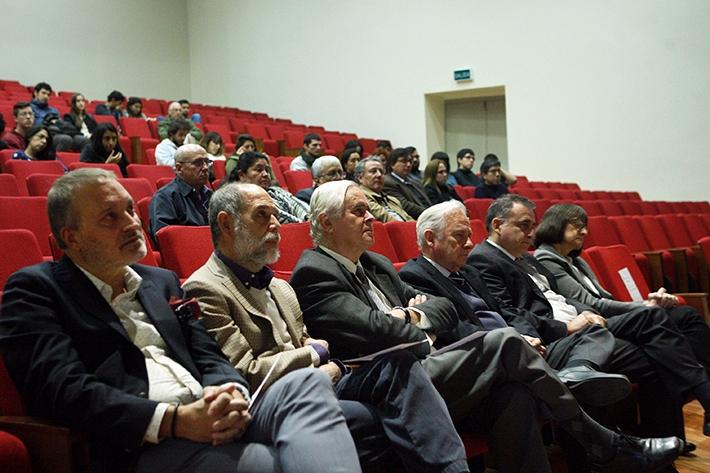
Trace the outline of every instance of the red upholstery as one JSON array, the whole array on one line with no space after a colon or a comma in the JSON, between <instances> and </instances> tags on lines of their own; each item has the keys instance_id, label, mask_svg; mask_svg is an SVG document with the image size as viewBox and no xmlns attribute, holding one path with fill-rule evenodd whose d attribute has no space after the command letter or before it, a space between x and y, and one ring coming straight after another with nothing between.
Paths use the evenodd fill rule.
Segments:
<instances>
[{"instance_id":1,"label":"red upholstery","mask_svg":"<svg viewBox=\"0 0 710 473\"><path fill-rule=\"evenodd\" d=\"M284 132L285 148L288 149L301 149L303 146L303 140L305 135L306 134L302 131L290 129Z\"/></svg>"},{"instance_id":2,"label":"red upholstery","mask_svg":"<svg viewBox=\"0 0 710 473\"><path fill-rule=\"evenodd\" d=\"M266 125L265 127L269 136L269 138L274 140L281 141L285 140L285 127L281 125L273 124L275 125Z\"/></svg>"},{"instance_id":3,"label":"red upholstery","mask_svg":"<svg viewBox=\"0 0 710 473\"><path fill-rule=\"evenodd\" d=\"M240 134L237 132L232 132L229 127L230 126L210 123L205 125L205 130L208 132L215 132L219 134L222 139L226 142L231 141Z\"/></svg>"},{"instance_id":4,"label":"red upholstery","mask_svg":"<svg viewBox=\"0 0 710 473\"><path fill-rule=\"evenodd\" d=\"M143 164L146 165L156 165L155 154L155 148L149 148L145 150L144 155L144 159L145 157Z\"/></svg>"},{"instance_id":5,"label":"red upholstery","mask_svg":"<svg viewBox=\"0 0 710 473\"><path fill-rule=\"evenodd\" d=\"M100 115L94 114L93 116L98 124L105 123L109 123L113 125L118 129L119 129L118 123L113 115Z\"/></svg>"},{"instance_id":6,"label":"red upholstery","mask_svg":"<svg viewBox=\"0 0 710 473\"><path fill-rule=\"evenodd\" d=\"M275 162L275 159L272 159L270 165L272 171L274 176L282 188L287 188L287 183L282 171L281 167L278 162Z\"/></svg>"},{"instance_id":7,"label":"red upholstery","mask_svg":"<svg viewBox=\"0 0 710 473\"><path fill-rule=\"evenodd\" d=\"M552 202L547 199L535 199L534 202L536 204L535 213L536 219L539 223L547 209L552 206Z\"/></svg>"},{"instance_id":8,"label":"red upholstery","mask_svg":"<svg viewBox=\"0 0 710 473\"><path fill-rule=\"evenodd\" d=\"M375 221L373 225L373 230L374 244L369 249L369 250L387 257L393 264L401 261L398 256L391 240L385 227L385 224L379 221Z\"/></svg>"},{"instance_id":9,"label":"red upholstery","mask_svg":"<svg viewBox=\"0 0 710 473\"><path fill-rule=\"evenodd\" d=\"M624 215L625 213L623 209L620 204L616 201L612 200L599 200L598 202L602 209L604 215L609 216L613 216Z\"/></svg>"},{"instance_id":10,"label":"red upholstery","mask_svg":"<svg viewBox=\"0 0 710 473\"><path fill-rule=\"evenodd\" d=\"M463 200L470 199L474 198L475 191L475 187L470 186L453 185L454 189L457 195Z\"/></svg>"},{"instance_id":11,"label":"red upholstery","mask_svg":"<svg viewBox=\"0 0 710 473\"><path fill-rule=\"evenodd\" d=\"M215 178L216 179L221 180L225 178L226 176L226 160L216 160L218 161L213 161L213 170Z\"/></svg>"},{"instance_id":12,"label":"red upholstery","mask_svg":"<svg viewBox=\"0 0 710 473\"><path fill-rule=\"evenodd\" d=\"M489 206L493 201L493 199L465 199L464 202L470 219L476 219L485 220Z\"/></svg>"},{"instance_id":13,"label":"red upholstery","mask_svg":"<svg viewBox=\"0 0 710 473\"><path fill-rule=\"evenodd\" d=\"M414 257L418 256L420 251L417 244L416 233L416 221L401 222L395 221L386 223L385 227L395 250L399 261L405 262Z\"/></svg>"},{"instance_id":14,"label":"red upholstery","mask_svg":"<svg viewBox=\"0 0 710 473\"><path fill-rule=\"evenodd\" d=\"M659 221L669 239L674 247L693 246L697 242L690 235L683 220L680 215L674 215L667 214L655 216L655 220Z\"/></svg>"},{"instance_id":15,"label":"red upholstery","mask_svg":"<svg viewBox=\"0 0 710 473\"><path fill-rule=\"evenodd\" d=\"M65 166L69 167L70 164L74 162L80 162L80 153L68 152L57 152L56 155L58 160L62 162Z\"/></svg>"},{"instance_id":16,"label":"red upholstery","mask_svg":"<svg viewBox=\"0 0 710 473\"><path fill-rule=\"evenodd\" d=\"M46 196L54 183L61 176L54 174L32 174L26 178L26 185L30 196Z\"/></svg>"},{"instance_id":17,"label":"red upholstery","mask_svg":"<svg viewBox=\"0 0 710 473\"><path fill-rule=\"evenodd\" d=\"M615 245L607 247L599 247L589 248L586 252L594 262L595 268L599 271L598 276L603 287L612 293L614 299L625 301L631 301L633 300L629 291L623 281L619 271L623 269L628 269L632 277L633 281L641 296L641 300L645 299L650 292L649 288L641 272L628 249L625 245Z\"/></svg>"},{"instance_id":18,"label":"red upholstery","mask_svg":"<svg viewBox=\"0 0 710 473\"><path fill-rule=\"evenodd\" d=\"M537 189L537 191L539 198L547 199L552 200L561 198L557 191L553 189Z\"/></svg>"},{"instance_id":19,"label":"red upholstery","mask_svg":"<svg viewBox=\"0 0 710 473\"><path fill-rule=\"evenodd\" d=\"M578 200L573 203L583 208L589 217L595 216L599 216L603 215L603 211L601 206L598 201L592 200Z\"/></svg>"},{"instance_id":20,"label":"red upholstery","mask_svg":"<svg viewBox=\"0 0 710 473\"><path fill-rule=\"evenodd\" d=\"M617 202L621 207L625 215L642 215L643 213L642 208L639 201L629 200L621 200Z\"/></svg>"},{"instance_id":21,"label":"red upholstery","mask_svg":"<svg viewBox=\"0 0 710 473\"><path fill-rule=\"evenodd\" d=\"M76 162L69 165L69 169L72 170L84 168L98 168L113 172L116 177L121 177L122 174L118 165L114 163L92 163L80 162Z\"/></svg>"},{"instance_id":22,"label":"red upholstery","mask_svg":"<svg viewBox=\"0 0 710 473\"><path fill-rule=\"evenodd\" d=\"M474 244L478 244L484 241L488 237L488 233L485 225L485 221L477 219L472 219L470 222L472 232L471 239Z\"/></svg>"},{"instance_id":23,"label":"red upholstery","mask_svg":"<svg viewBox=\"0 0 710 473\"><path fill-rule=\"evenodd\" d=\"M654 202L648 201L640 201L638 202L641 207L641 215L655 215L659 213L657 208Z\"/></svg>"},{"instance_id":24,"label":"red upholstery","mask_svg":"<svg viewBox=\"0 0 710 473\"><path fill-rule=\"evenodd\" d=\"M260 140L269 139L269 136L264 123L255 122L251 122L246 124L246 132L256 139Z\"/></svg>"},{"instance_id":25,"label":"red upholstery","mask_svg":"<svg viewBox=\"0 0 710 473\"><path fill-rule=\"evenodd\" d=\"M141 177L145 178L157 188L156 182L161 178L168 178L173 179L175 176L174 170L169 166L162 166L142 164L130 164L127 168L128 177L136 178Z\"/></svg>"},{"instance_id":26,"label":"red upholstery","mask_svg":"<svg viewBox=\"0 0 710 473\"><path fill-rule=\"evenodd\" d=\"M698 242L704 254L708 264L710 267L710 235L709 237L705 237L701 238Z\"/></svg>"},{"instance_id":27,"label":"red upholstery","mask_svg":"<svg viewBox=\"0 0 710 473\"><path fill-rule=\"evenodd\" d=\"M618 244L621 242L620 237L617 235L616 230L607 217L603 216L597 216L593 217L588 217L588 227L589 233L585 239L585 246L608 246Z\"/></svg>"},{"instance_id":28,"label":"red upholstery","mask_svg":"<svg viewBox=\"0 0 710 473\"><path fill-rule=\"evenodd\" d=\"M280 256L277 262L271 265L272 269L275 271L289 272L293 270L303 250L314 247L310 235L310 225L307 221L302 223L283 224L280 229L281 240L279 245L280 251Z\"/></svg>"},{"instance_id":29,"label":"red upholstery","mask_svg":"<svg viewBox=\"0 0 710 473\"><path fill-rule=\"evenodd\" d=\"M0 195L9 196L20 196L16 178L13 174L0 174Z\"/></svg>"},{"instance_id":30,"label":"red upholstery","mask_svg":"<svg viewBox=\"0 0 710 473\"><path fill-rule=\"evenodd\" d=\"M4 150L0 150L0 166L4 166L4 164L12 159L12 155L18 150L12 149L6 149ZM6 172L8 171L3 171Z\"/></svg>"},{"instance_id":31,"label":"red upholstery","mask_svg":"<svg viewBox=\"0 0 710 473\"><path fill-rule=\"evenodd\" d=\"M163 266L177 273L179 278L184 279L188 277L206 262L213 250L209 226L168 226L160 229L157 233L157 238L160 248Z\"/></svg>"},{"instance_id":32,"label":"red upholstery","mask_svg":"<svg viewBox=\"0 0 710 473\"><path fill-rule=\"evenodd\" d=\"M300 190L305 188L309 188L313 186L313 180L312 175L310 171L298 171L286 170L283 174L289 191L294 195Z\"/></svg>"},{"instance_id":33,"label":"red upholstery","mask_svg":"<svg viewBox=\"0 0 710 473\"><path fill-rule=\"evenodd\" d=\"M581 195L579 191L574 189L568 189L562 188L564 189L555 189L562 200L569 202L579 199Z\"/></svg>"},{"instance_id":34,"label":"red upholstery","mask_svg":"<svg viewBox=\"0 0 710 473\"><path fill-rule=\"evenodd\" d=\"M2 196L0 199L0 229L26 229L32 232L40 246L41 252L45 257L51 257L51 250L49 245L48 236L51 232L47 215L47 197L32 196L12 197Z\"/></svg>"},{"instance_id":35,"label":"red upholstery","mask_svg":"<svg viewBox=\"0 0 710 473\"><path fill-rule=\"evenodd\" d=\"M16 177L19 193L24 196L29 195L25 180L27 176L37 173L63 175L65 171L61 163L54 161L34 161L10 160L3 165L4 172L12 174Z\"/></svg>"},{"instance_id":36,"label":"red upholstery","mask_svg":"<svg viewBox=\"0 0 710 473\"><path fill-rule=\"evenodd\" d=\"M160 178L156 181L156 185L157 189L159 189L164 186L166 185L175 179L174 175L173 177L166 177Z\"/></svg>"},{"instance_id":37,"label":"red upholstery","mask_svg":"<svg viewBox=\"0 0 710 473\"><path fill-rule=\"evenodd\" d=\"M143 229L145 234L149 234L150 229L149 220L150 220L149 213L149 208L152 197L148 197L141 199L136 202L136 208L141 219ZM148 242L151 247L153 247L149 237Z\"/></svg>"},{"instance_id":38,"label":"red upholstery","mask_svg":"<svg viewBox=\"0 0 710 473\"><path fill-rule=\"evenodd\" d=\"M32 232L26 229L5 229L0 231L0 290L2 290L9 276L19 269L23 267L43 262L43 256L36 237Z\"/></svg>"},{"instance_id":39,"label":"red upholstery","mask_svg":"<svg viewBox=\"0 0 710 473\"><path fill-rule=\"evenodd\" d=\"M700 214L686 214L681 216L681 220L682 220L692 240L692 241L696 242L705 237L710 236L710 232L705 227L704 223Z\"/></svg>"},{"instance_id":40,"label":"red upholstery","mask_svg":"<svg viewBox=\"0 0 710 473\"><path fill-rule=\"evenodd\" d=\"M15 473L32 473L32 468L29 454L24 444L20 439L9 433L0 430L0 471Z\"/></svg>"},{"instance_id":41,"label":"red upholstery","mask_svg":"<svg viewBox=\"0 0 710 473\"><path fill-rule=\"evenodd\" d=\"M147 138L152 139L153 137L149 127L145 119L141 118L121 117L120 121L122 132L125 135L131 137Z\"/></svg>"},{"instance_id":42,"label":"red upholstery","mask_svg":"<svg viewBox=\"0 0 710 473\"><path fill-rule=\"evenodd\" d=\"M342 152L344 149L344 143L340 135L336 133L324 133L322 137L324 141L325 147L326 148L334 150L338 153Z\"/></svg>"},{"instance_id":43,"label":"red upholstery","mask_svg":"<svg viewBox=\"0 0 710 473\"><path fill-rule=\"evenodd\" d=\"M529 199L533 200L537 199L541 197L537 189L530 187L523 187L515 186L514 193L527 197Z\"/></svg>"},{"instance_id":44,"label":"red upholstery","mask_svg":"<svg viewBox=\"0 0 710 473\"><path fill-rule=\"evenodd\" d=\"M131 196L134 202L137 202L143 198L152 196L155 189L153 185L145 178L119 178L118 180L121 184Z\"/></svg>"}]
</instances>

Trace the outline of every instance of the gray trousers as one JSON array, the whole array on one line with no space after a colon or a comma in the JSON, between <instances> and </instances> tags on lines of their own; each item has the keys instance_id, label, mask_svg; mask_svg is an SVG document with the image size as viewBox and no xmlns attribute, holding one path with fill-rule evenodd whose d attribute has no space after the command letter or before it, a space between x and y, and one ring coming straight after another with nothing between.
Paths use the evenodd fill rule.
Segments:
<instances>
[{"instance_id":1,"label":"gray trousers","mask_svg":"<svg viewBox=\"0 0 710 473\"><path fill-rule=\"evenodd\" d=\"M300 369L286 375L270 386L252 408L253 420L242 438L232 443L216 446L179 439L170 439L145 447L137 462L135 472L256 473L283 472L288 473L338 472L349 473L361 471L355 446L327 375L318 369Z\"/></svg>"}]
</instances>

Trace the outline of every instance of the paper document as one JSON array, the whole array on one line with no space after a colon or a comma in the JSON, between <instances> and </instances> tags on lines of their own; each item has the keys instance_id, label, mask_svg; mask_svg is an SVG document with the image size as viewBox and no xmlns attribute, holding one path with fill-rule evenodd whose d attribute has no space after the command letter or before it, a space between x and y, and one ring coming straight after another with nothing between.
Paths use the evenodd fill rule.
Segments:
<instances>
[{"instance_id":1,"label":"paper document","mask_svg":"<svg viewBox=\"0 0 710 473\"><path fill-rule=\"evenodd\" d=\"M633 301L640 302L645 301L641 294L628 268L625 267L617 271L619 274L632 300Z\"/></svg>"},{"instance_id":2,"label":"paper document","mask_svg":"<svg viewBox=\"0 0 710 473\"><path fill-rule=\"evenodd\" d=\"M251 399L249 403L248 410L252 407L256 401L266 382L269 378L276 366L279 360L281 355L284 352L280 352L276 357L271 367L262 381L254 393L251 397Z\"/></svg>"}]
</instances>

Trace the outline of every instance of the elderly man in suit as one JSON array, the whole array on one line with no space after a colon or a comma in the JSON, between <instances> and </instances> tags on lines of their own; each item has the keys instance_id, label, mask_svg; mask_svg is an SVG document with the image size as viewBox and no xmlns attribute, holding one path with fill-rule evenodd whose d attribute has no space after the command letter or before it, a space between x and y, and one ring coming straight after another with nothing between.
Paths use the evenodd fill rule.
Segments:
<instances>
[{"instance_id":1,"label":"elderly man in suit","mask_svg":"<svg viewBox=\"0 0 710 473\"><path fill-rule=\"evenodd\" d=\"M273 277L273 273L266 265L276 262L279 255L279 234L278 209L267 193L261 187L251 184L230 184L217 191L210 203L210 223L216 250L206 264L196 271L184 284L185 291L198 299L202 308L202 320L234 366L244 372L253 387L263 382L265 387L288 374L309 367L316 367L329 375L339 399L365 403L376 415L407 471L418 472L455 472L468 471L463 446L442 400L414 355L404 350L383 355L350 371L339 361L330 357L328 341L312 339L305 330L299 305L293 290L287 282Z\"/></svg>"},{"instance_id":2,"label":"elderly man in suit","mask_svg":"<svg viewBox=\"0 0 710 473\"><path fill-rule=\"evenodd\" d=\"M131 197L111 173L100 169L82 169L58 178L47 196L52 233L65 253L61 261L28 267L14 274L5 286L0 323L0 344L8 369L31 415L42 416L88 433L93 471L179 472L360 471L355 447L325 374L316 370L296 371L278 381L250 405L248 383L228 361L197 319L196 304L185 301L176 276L169 271L133 264L146 254L146 245Z\"/></svg>"},{"instance_id":3,"label":"elderly man in suit","mask_svg":"<svg viewBox=\"0 0 710 473\"><path fill-rule=\"evenodd\" d=\"M604 326L617 338L610 369L628 375L632 380L642 382L654 390L659 383L679 402L690 392L696 396L706 411L710 410L710 383L707 372L697 360L688 342L660 307L641 307L607 318L602 317L594 308L574 299L566 299L558 293L555 278L527 252L534 236L536 224L533 203L522 196L510 194L497 199L489 208L486 221L490 238L473 250L468 261L480 271L491 292L497 299L509 324L513 326L521 333L539 338L548 344L596 324ZM682 416L675 423L667 420L658 421L659 401L655 395L644 417L650 431L682 435Z\"/></svg>"},{"instance_id":4,"label":"elderly man in suit","mask_svg":"<svg viewBox=\"0 0 710 473\"><path fill-rule=\"evenodd\" d=\"M455 421L480 421L489 432L491 448L499 471L551 471L542 447L534 406L537 399L545 404L560 426L586 447L592 461L609 470L652 471L672 461L682 444L677 438L647 440L622 438L593 421L579 406L569 391L534 349L510 327L491 331L448 345L458 321L454 305L444 298L428 297L402 282L387 258L366 251L373 243L373 218L368 209L368 202L362 191L351 181L325 183L314 192L311 209L311 233L317 248L302 253L291 280L312 335L329 339L332 354L349 356L372 352L399 343L426 340L434 343L438 350L432 353L429 344L421 344L422 365L445 400Z\"/></svg>"},{"instance_id":5,"label":"elderly man in suit","mask_svg":"<svg viewBox=\"0 0 710 473\"><path fill-rule=\"evenodd\" d=\"M412 159L408 151L404 148L396 148L391 152L387 158L387 165L389 172L384 178L384 192L388 195L396 198L401 204L405 212L416 220L424 210L431 205L431 203L423 186L418 182L410 177L410 173L412 168Z\"/></svg>"}]
</instances>

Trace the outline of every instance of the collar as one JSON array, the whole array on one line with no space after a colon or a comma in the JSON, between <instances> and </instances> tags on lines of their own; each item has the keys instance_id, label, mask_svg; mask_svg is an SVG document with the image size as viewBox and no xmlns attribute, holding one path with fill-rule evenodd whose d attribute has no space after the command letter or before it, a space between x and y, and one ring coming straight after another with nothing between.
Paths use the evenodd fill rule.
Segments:
<instances>
[{"instance_id":1,"label":"collar","mask_svg":"<svg viewBox=\"0 0 710 473\"><path fill-rule=\"evenodd\" d=\"M186 196L190 195L193 192L198 192L204 195L206 193L210 190L205 186L198 190L191 186L180 177L176 175L174 181L181 195Z\"/></svg>"},{"instance_id":2,"label":"collar","mask_svg":"<svg viewBox=\"0 0 710 473\"><path fill-rule=\"evenodd\" d=\"M501 246L494 242L489 238L489 239L485 240L491 245L498 249L502 252L508 257L512 260L514 261L517 259Z\"/></svg>"},{"instance_id":3,"label":"collar","mask_svg":"<svg viewBox=\"0 0 710 473\"><path fill-rule=\"evenodd\" d=\"M459 172L465 175L469 175L473 174L473 173L472 169L467 169L459 168L458 171Z\"/></svg>"},{"instance_id":4,"label":"collar","mask_svg":"<svg viewBox=\"0 0 710 473\"><path fill-rule=\"evenodd\" d=\"M123 294L130 299L133 299L142 281L141 276L128 266L126 266L124 275L125 291ZM78 268L83 272L110 306L112 303L112 299L113 291L110 285L109 285L89 272L79 265L75 263Z\"/></svg>"},{"instance_id":5,"label":"collar","mask_svg":"<svg viewBox=\"0 0 710 473\"><path fill-rule=\"evenodd\" d=\"M406 182L405 178L401 177L395 173L394 172L390 172L390 176L391 176L400 182L405 183L407 183Z\"/></svg>"},{"instance_id":6,"label":"collar","mask_svg":"<svg viewBox=\"0 0 710 473\"><path fill-rule=\"evenodd\" d=\"M258 272L254 273L244 268L223 254L219 250L215 250L215 254L234 274L244 286L248 289L252 287L256 289L264 289L268 287L274 275L273 271L267 266L262 267Z\"/></svg>"},{"instance_id":7,"label":"collar","mask_svg":"<svg viewBox=\"0 0 710 473\"><path fill-rule=\"evenodd\" d=\"M30 102L33 104L38 107L42 109L45 109L49 107L49 105L48 101L46 102L40 102L36 99L34 99Z\"/></svg>"},{"instance_id":8,"label":"collar","mask_svg":"<svg viewBox=\"0 0 710 473\"><path fill-rule=\"evenodd\" d=\"M433 260L426 256L422 254L422 257L427 261L444 276L448 278L450 276L451 272Z\"/></svg>"},{"instance_id":9,"label":"collar","mask_svg":"<svg viewBox=\"0 0 710 473\"><path fill-rule=\"evenodd\" d=\"M358 259L358 263L354 263L345 257L338 253L322 245L318 246L330 256L343 265L350 272L354 274L356 273L357 267L363 267Z\"/></svg>"}]
</instances>

